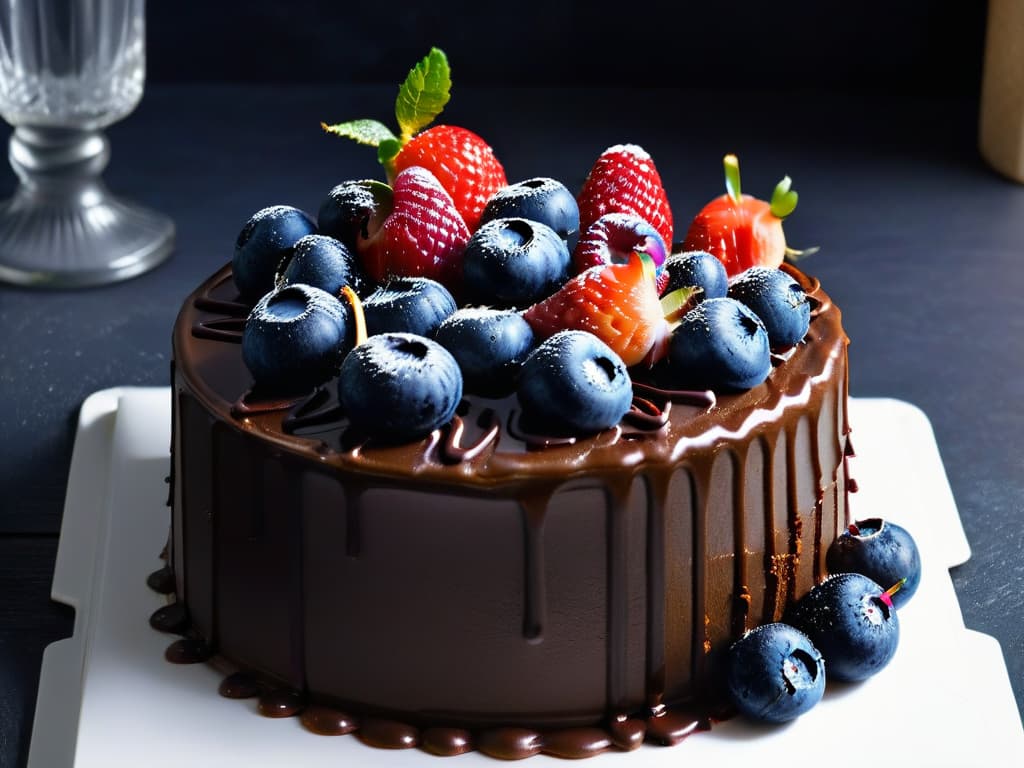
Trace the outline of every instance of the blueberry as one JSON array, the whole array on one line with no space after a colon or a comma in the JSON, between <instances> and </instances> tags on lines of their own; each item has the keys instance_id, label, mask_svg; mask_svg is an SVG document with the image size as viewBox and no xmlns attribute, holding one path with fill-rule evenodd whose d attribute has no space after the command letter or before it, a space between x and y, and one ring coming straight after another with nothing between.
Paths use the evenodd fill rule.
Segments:
<instances>
[{"instance_id":1,"label":"blueberry","mask_svg":"<svg viewBox=\"0 0 1024 768\"><path fill-rule=\"evenodd\" d=\"M305 235L296 242L291 256L281 276L283 284L301 283L315 286L337 297L342 287L348 284L360 296L366 291L366 279L362 274L360 264L349 248L335 238L320 234Z\"/></svg>"},{"instance_id":2,"label":"blueberry","mask_svg":"<svg viewBox=\"0 0 1024 768\"><path fill-rule=\"evenodd\" d=\"M501 218L522 218L545 224L557 233L565 241L578 232L580 217L577 200L564 184L550 177L536 177L507 186L495 193L486 204L481 219L481 224Z\"/></svg>"},{"instance_id":3,"label":"blueberry","mask_svg":"<svg viewBox=\"0 0 1024 768\"><path fill-rule=\"evenodd\" d=\"M380 441L393 443L417 440L451 420L462 397L463 383L457 362L445 348L431 339L411 333L386 333L370 337L351 351L343 362L339 376L339 397L353 426L365 434Z\"/></svg>"},{"instance_id":4,"label":"blueberry","mask_svg":"<svg viewBox=\"0 0 1024 768\"><path fill-rule=\"evenodd\" d=\"M809 711L823 696L826 680L823 657L806 634L785 623L768 623L760 626L746 633L729 648L726 682L729 697L740 712L751 719L776 723L787 722Z\"/></svg>"},{"instance_id":5,"label":"blueberry","mask_svg":"<svg viewBox=\"0 0 1024 768\"><path fill-rule=\"evenodd\" d=\"M367 333L371 335L388 332L406 332L431 337L442 321L456 311L457 305L451 293L440 282L424 277L394 277L371 293L363 302Z\"/></svg>"},{"instance_id":6,"label":"blueberry","mask_svg":"<svg viewBox=\"0 0 1024 768\"><path fill-rule=\"evenodd\" d=\"M308 390L334 376L351 344L347 309L339 300L318 288L302 284L294 284L272 291L261 298L249 315L242 335L242 357L258 386L277 391L299 392Z\"/></svg>"},{"instance_id":7,"label":"blueberry","mask_svg":"<svg viewBox=\"0 0 1024 768\"><path fill-rule=\"evenodd\" d=\"M808 635L824 657L830 679L849 681L863 680L875 674L889 663L897 648L899 637L899 624L896 611L882 588L867 576L855 573L842 573L828 577L787 610L783 619Z\"/></svg>"},{"instance_id":8,"label":"blueberry","mask_svg":"<svg viewBox=\"0 0 1024 768\"><path fill-rule=\"evenodd\" d=\"M292 251L293 246L301 237L317 232L312 220L305 212L290 206L278 205L264 208L253 215L244 226L237 239L232 262L234 282L244 300L254 302L274 288L275 277Z\"/></svg>"},{"instance_id":9,"label":"blueberry","mask_svg":"<svg viewBox=\"0 0 1024 768\"><path fill-rule=\"evenodd\" d=\"M522 218L500 218L482 225L472 236L466 246L463 258L463 288L470 302L505 308L525 307L535 303L555 292L568 279L570 256L567 245L548 225Z\"/></svg>"},{"instance_id":10,"label":"blueberry","mask_svg":"<svg viewBox=\"0 0 1024 768\"><path fill-rule=\"evenodd\" d=\"M763 382L771 371L771 363L768 337L760 320L747 306L733 299L726 297L705 300L687 313L670 337L667 369L676 384L687 388L732 391L746 390Z\"/></svg>"},{"instance_id":11,"label":"blueberry","mask_svg":"<svg viewBox=\"0 0 1024 768\"><path fill-rule=\"evenodd\" d=\"M718 298L727 296L729 287L728 276L724 265L718 258L705 251L688 251L671 254L665 262L665 268L669 274L668 285L663 289L663 294L685 287L700 287L704 291L696 297L698 301L710 298Z\"/></svg>"},{"instance_id":12,"label":"blueberry","mask_svg":"<svg viewBox=\"0 0 1024 768\"><path fill-rule=\"evenodd\" d=\"M857 521L831 544L826 554L826 564L830 573L851 572L863 574L878 584L888 588L905 578L906 582L890 597L897 610L908 602L918 588L921 575L920 555L914 539L906 529L892 522L878 518Z\"/></svg>"},{"instance_id":13,"label":"blueberry","mask_svg":"<svg viewBox=\"0 0 1024 768\"><path fill-rule=\"evenodd\" d=\"M768 334L772 351L784 351L803 339L809 329L810 307L805 291L792 276L780 269L765 267L751 267L739 275L730 283L728 295L744 303L760 317Z\"/></svg>"},{"instance_id":14,"label":"blueberry","mask_svg":"<svg viewBox=\"0 0 1024 768\"><path fill-rule=\"evenodd\" d=\"M462 370L466 388L479 394L496 396L510 393L514 389L516 376L523 362L534 347L534 335L530 326L520 314L514 311L485 308L463 308L446 318L437 329L434 338L451 352Z\"/></svg>"},{"instance_id":15,"label":"blueberry","mask_svg":"<svg viewBox=\"0 0 1024 768\"><path fill-rule=\"evenodd\" d=\"M359 237L366 238L372 221L382 221L392 209L393 195L392 189L382 182L374 180L344 181L331 189L319 208L317 220L317 227L320 232L338 239L350 249L355 249Z\"/></svg>"},{"instance_id":16,"label":"blueberry","mask_svg":"<svg viewBox=\"0 0 1024 768\"><path fill-rule=\"evenodd\" d=\"M576 434L598 432L616 425L630 408L632 401L632 383L626 367L619 356L597 337L585 331L561 331L542 342L524 362L518 380L517 395L525 415L531 423L541 424L548 429Z\"/></svg>"}]
</instances>

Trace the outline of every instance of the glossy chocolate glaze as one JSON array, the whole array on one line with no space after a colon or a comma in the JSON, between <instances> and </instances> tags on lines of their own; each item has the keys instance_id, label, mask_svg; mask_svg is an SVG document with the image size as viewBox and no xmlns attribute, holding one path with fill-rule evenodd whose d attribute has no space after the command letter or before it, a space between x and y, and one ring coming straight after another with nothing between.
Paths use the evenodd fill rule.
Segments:
<instances>
[{"instance_id":1,"label":"glossy chocolate glaze","mask_svg":"<svg viewBox=\"0 0 1024 768\"><path fill-rule=\"evenodd\" d=\"M212 651L260 685L226 687L260 696L261 712L299 714L314 733L356 733L365 743L394 748L416 746L439 755L476 749L501 758L543 753L574 758L643 742L675 743L724 714L719 679L723 651L747 628L780 618L787 603L825 577L825 549L847 522L846 339L838 310L815 282L794 271L816 304L806 341L776 364L766 383L740 394L678 392L637 385L632 412L616 427L586 438L545 435L520 420L515 399L466 398L453 422L413 445L376 445L351 432L331 385L292 397L266 398L254 392L236 340L244 313L225 267L187 299L174 328L173 516L168 556L178 602L186 606L190 625L176 661L196 660Z\"/></svg>"}]
</instances>

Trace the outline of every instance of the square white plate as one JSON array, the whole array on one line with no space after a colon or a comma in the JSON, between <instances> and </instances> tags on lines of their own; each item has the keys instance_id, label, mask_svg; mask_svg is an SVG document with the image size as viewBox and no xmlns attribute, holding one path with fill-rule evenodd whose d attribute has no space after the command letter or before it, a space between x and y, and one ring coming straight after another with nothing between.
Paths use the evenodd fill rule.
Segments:
<instances>
[{"instance_id":1,"label":"square white plate","mask_svg":"<svg viewBox=\"0 0 1024 768\"><path fill-rule=\"evenodd\" d=\"M353 736L325 737L306 732L296 718L275 720L256 715L255 700L229 700L216 693L221 676L208 665L172 665L162 655L173 638L149 628L148 617L166 601L146 586L146 576L163 565L159 555L169 529L166 478L169 469L170 391L166 388L120 388L98 392L82 403L51 596L76 608L73 635L45 649L28 768L61 768L277 766L495 766L497 761L477 753L441 759L417 750L390 751L367 748ZM850 501L854 518L881 516L899 523L912 532L922 553L923 577L916 596L901 612L901 644L891 664L875 677L857 685L830 684L821 703L798 720L783 727L756 726L735 718L672 748L645 745L632 753L610 752L591 759L587 766L729 766L813 764L830 768L877 766L1018 766L1024 763L1024 733L998 641L965 628L948 570L971 555L927 416L911 404L889 399L852 399L849 409L856 455L849 464L860 488ZM530 757L530 767L564 763L552 757Z\"/></svg>"}]
</instances>

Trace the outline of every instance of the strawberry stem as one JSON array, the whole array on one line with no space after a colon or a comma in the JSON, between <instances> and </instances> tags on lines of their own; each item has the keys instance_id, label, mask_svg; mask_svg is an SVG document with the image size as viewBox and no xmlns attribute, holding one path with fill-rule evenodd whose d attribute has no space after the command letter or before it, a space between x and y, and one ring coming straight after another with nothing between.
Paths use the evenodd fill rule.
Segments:
<instances>
[{"instance_id":1,"label":"strawberry stem","mask_svg":"<svg viewBox=\"0 0 1024 768\"><path fill-rule=\"evenodd\" d=\"M787 175L777 184L773 192L770 203L770 211L777 219L783 219L790 215L797 206L798 198L798 193L791 188L792 184L791 178Z\"/></svg>"},{"instance_id":2,"label":"strawberry stem","mask_svg":"<svg viewBox=\"0 0 1024 768\"><path fill-rule=\"evenodd\" d=\"M739 204L741 201L741 195L740 174L738 160L737 156L733 154L727 154L723 161L727 194L734 203Z\"/></svg>"},{"instance_id":3,"label":"strawberry stem","mask_svg":"<svg viewBox=\"0 0 1024 768\"><path fill-rule=\"evenodd\" d=\"M341 295L339 298L345 299L352 308L353 312L355 328L355 346L358 346L367 340L367 335L364 311L359 297L349 285L344 285L340 291Z\"/></svg>"}]
</instances>

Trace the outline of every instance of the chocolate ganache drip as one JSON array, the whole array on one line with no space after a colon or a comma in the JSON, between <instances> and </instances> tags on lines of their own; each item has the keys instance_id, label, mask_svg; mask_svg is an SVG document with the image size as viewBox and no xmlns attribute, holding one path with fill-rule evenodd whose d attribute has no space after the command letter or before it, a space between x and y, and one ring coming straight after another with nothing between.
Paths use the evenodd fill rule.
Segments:
<instances>
[{"instance_id":1,"label":"chocolate ganache drip","mask_svg":"<svg viewBox=\"0 0 1024 768\"><path fill-rule=\"evenodd\" d=\"M845 528L847 481L846 342L837 310L813 280L797 276L815 303L807 339L775 366L766 383L744 393L671 391L636 381L632 406L620 425L597 435L558 437L543 425L525 424L516 400L467 396L453 421L418 442L396 446L355 440L331 383L274 408L238 410L252 384L237 345L219 334L193 333L205 323L240 315L227 267L192 296L175 326L173 515L170 558L179 607L154 616L154 626L183 635L167 654L178 662L212 660L242 676L224 684L225 695L256 697L265 716L296 716L313 733L352 734L369 745L452 755L474 749L504 759L541 754L570 758L681 741L726 715L718 695L723 651L747 628L780 618L788 603L823 577L825 544Z\"/></svg>"}]
</instances>

